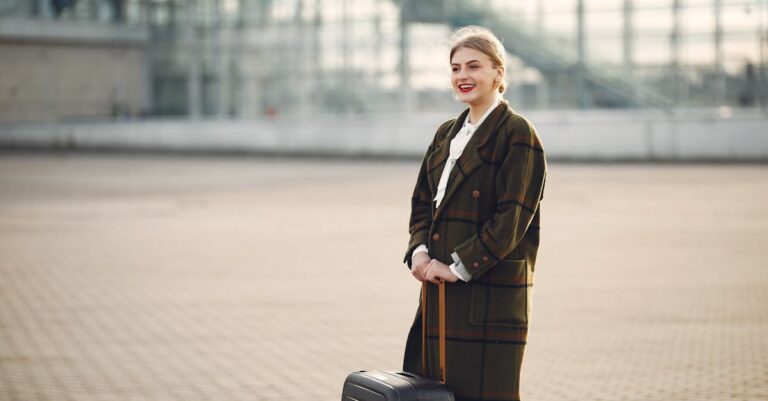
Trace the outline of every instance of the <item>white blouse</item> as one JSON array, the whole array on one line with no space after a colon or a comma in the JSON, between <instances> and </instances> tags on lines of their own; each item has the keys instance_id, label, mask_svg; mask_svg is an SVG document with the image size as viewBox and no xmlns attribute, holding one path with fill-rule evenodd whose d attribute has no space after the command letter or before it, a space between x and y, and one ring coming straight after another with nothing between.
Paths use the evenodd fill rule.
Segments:
<instances>
[{"instance_id":1,"label":"white blouse","mask_svg":"<svg viewBox=\"0 0 768 401\"><path fill-rule=\"evenodd\" d=\"M436 208L440 204L444 196L449 176L456 163L470 139L475 131L495 108L499 105L501 99L498 96L495 101L484 114L476 124L469 123L469 113L465 119L462 127L458 132L450 144L450 152L439 181L436 195L434 199Z\"/></svg>"}]
</instances>

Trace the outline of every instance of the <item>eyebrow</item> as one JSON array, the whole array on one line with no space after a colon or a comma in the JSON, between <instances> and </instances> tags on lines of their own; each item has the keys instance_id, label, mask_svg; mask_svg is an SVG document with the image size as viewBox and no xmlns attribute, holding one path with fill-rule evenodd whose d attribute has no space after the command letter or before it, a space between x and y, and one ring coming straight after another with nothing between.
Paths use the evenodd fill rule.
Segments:
<instances>
[{"instance_id":1,"label":"eyebrow","mask_svg":"<svg viewBox=\"0 0 768 401\"><path fill-rule=\"evenodd\" d=\"M468 61L464 64L469 64L473 62L479 62L479 60L473 60L475 59ZM459 65L462 63L451 63L452 67L454 65Z\"/></svg>"}]
</instances>

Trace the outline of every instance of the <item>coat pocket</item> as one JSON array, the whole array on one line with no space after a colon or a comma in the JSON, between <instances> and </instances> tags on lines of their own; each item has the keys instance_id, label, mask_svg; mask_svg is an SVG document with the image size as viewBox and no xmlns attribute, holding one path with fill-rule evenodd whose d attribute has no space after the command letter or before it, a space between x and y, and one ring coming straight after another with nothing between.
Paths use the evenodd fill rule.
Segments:
<instances>
[{"instance_id":1,"label":"coat pocket","mask_svg":"<svg viewBox=\"0 0 768 401\"><path fill-rule=\"evenodd\" d=\"M491 326L526 327L530 319L531 304L532 274L525 259L519 260L502 260L497 265L490 269L483 280L472 283L470 311L470 323L478 325Z\"/></svg>"}]
</instances>

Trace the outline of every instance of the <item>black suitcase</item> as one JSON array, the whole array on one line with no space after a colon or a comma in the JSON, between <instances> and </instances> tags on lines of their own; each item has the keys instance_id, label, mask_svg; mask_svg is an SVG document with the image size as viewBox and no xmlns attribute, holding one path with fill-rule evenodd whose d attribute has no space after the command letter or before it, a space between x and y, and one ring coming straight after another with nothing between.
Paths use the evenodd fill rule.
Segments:
<instances>
[{"instance_id":1,"label":"black suitcase","mask_svg":"<svg viewBox=\"0 0 768 401\"><path fill-rule=\"evenodd\" d=\"M367 401L371 400L382 401L396 400L401 401L417 400L422 401L454 401L454 396L441 382L425 378L406 372L377 371L362 371L351 373L345 381L342 396L342 401Z\"/></svg>"},{"instance_id":2,"label":"black suitcase","mask_svg":"<svg viewBox=\"0 0 768 401\"><path fill-rule=\"evenodd\" d=\"M360 371L351 373L346 378L342 392L342 401L455 401L454 395L445 387L445 284L440 284L439 293L439 373L441 377L439 381L405 372L394 372L377 370L373 371ZM427 283L424 281L422 289L422 367L426 367L426 295Z\"/></svg>"}]
</instances>

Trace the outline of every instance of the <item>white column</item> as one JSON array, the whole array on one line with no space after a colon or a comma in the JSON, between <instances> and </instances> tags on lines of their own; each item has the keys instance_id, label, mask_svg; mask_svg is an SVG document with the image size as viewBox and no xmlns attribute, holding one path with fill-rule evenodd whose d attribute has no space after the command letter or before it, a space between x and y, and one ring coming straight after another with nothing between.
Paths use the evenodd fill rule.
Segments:
<instances>
[{"instance_id":1,"label":"white column","mask_svg":"<svg viewBox=\"0 0 768 401\"><path fill-rule=\"evenodd\" d=\"M673 82L673 98L678 105L682 100L682 76L680 64L680 46L681 24L681 0L673 0L672 9L672 18L673 22L672 31L670 35L670 66Z\"/></svg>"},{"instance_id":2,"label":"white column","mask_svg":"<svg viewBox=\"0 0 768 401\"><path fill-rule=\"evenodd\" d=\"M200 117L202 113L202 54L203 48L200 44L201 39L197 34L198 21L197 0L189 0L188 6L186 10L186 19L187 25L185 29L184 49L188 65L187 78L187 114L189 118L195 119Z\"/></svg>"},{"instance_id":3,"label":"white column","mask_svg":"<svg viewBox=\"0 0 768 401\"><path fill-rule=\"evenodd\" d=\"M623 20L624 24L623 29L623 74L626 80L634 84L634 26L633 22L634 8L633 0L624 0L623 9Z\"/></svg>"},{"instance_id":4,"label":"white column","mask_svg":"<svg viewBox=\"0 0 768 401\"><path fill-rule=\"evenodd\" d=\"M576 13L577 22L576 26L577 54L578 59L576 69L577 67L577 94L579 107L583 109L588 107L590 103L587 91L586 78L586 65L587 61L586 46L586 33L585 10L584 0L577 0Z\"/></svg>"},{"instance_id":5,"label":"white column","mask_svg":"<svg viewBox=\"0 0 768 401\"><path fill-rule=\"evenodd\" d=\"M401 0L400 31L400 63L399 67L400 77L400 89L402 110L407 112L412 111L410 83L410 64L409 49L410 45L408 28L410 16L408 15L410 8L410 2L415 0Z\"/></svg>"},{"instance_id":6,"label":"white column","mask_svg":"<svg viewBox=\"0 0 768 401\"><path fill-rule=\"evenodd\" d=\"M722 0L714 0L713 8L714 18L714 66L716 78L714 85L714 101L716 106L723 105L726 101L725 95L726 87L725 83L724 66L723 41L722 16Z\"/></svg>"},{"instance_id":7,"label":"white column","mask_svg":"<svg viewBox=\"0 0 768 401\"><path fill-rule=\"evenodd\" d=\"M216 7L216 13L218 21L218 38L217 83L217 115L220 117L229 117L232 106L232 79L231 70L232 56L231 52L232 40L232 25L228 15L224 11L222 2L217 0Z\"/></svg>"},{"instance_id":8,"label":"white column","mask_svg":"<svg viewBox=\"0 0 768 401\"><path fill-rule=\"evenodd\" d=\"M313 28L314 34L311 43L311 59L314 63L314 67L310 69L314 74L312 81L311 95L319 97L321 91L324 86L324 78L323 51L321 38L323 29L323 17L322 13L323 7L323 0L315 0L315 12L313 20ZM314 112L318 112L317 101L312 102Z\"/></svg>"},{"instance_id":9,"label":"white column","mask_svg":"<svg viewBox=\"0 0 768 401\"><path fill-rule=\"evenodd\" d=\"M768 113L768 75L766 71L768 67L766 63L766 47L768 47L768 32L766 32L766 24L768 21L768 3L762 2L761 4L759 30L759 55L760 59L759 78L759 87L758 98L764 113Z\"/></svg>"},{"instance_id":10,"label":"white column","mask_svg":"<svg viewBox=\"0 0 768 401\"><path fill-rule=\"evenodd\" d=\"M294 23L294 39L295 51L291 53L294 58L292 64L295 67L290 80L291 84L291 90L294 94L291 100L297 104L291 105L298 114L306 114L308 105L305 88L306 89L307 76L306 72L307 58L306 44L307 38L307 31L304 16L304 5L305 0L297 0L293 21Z\"/></svg>"}]
</instances>

